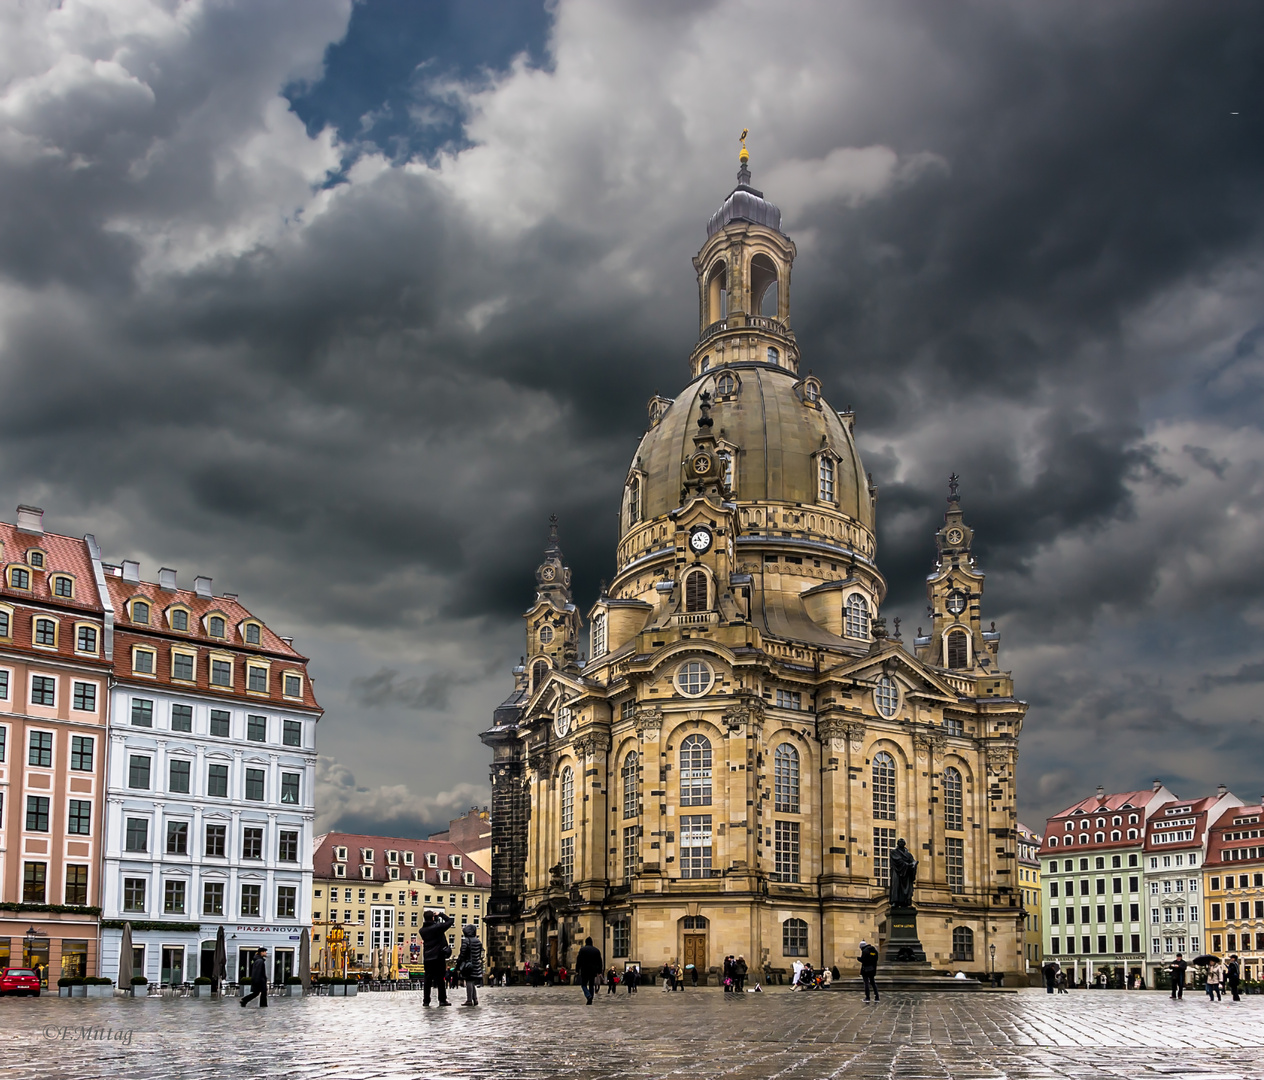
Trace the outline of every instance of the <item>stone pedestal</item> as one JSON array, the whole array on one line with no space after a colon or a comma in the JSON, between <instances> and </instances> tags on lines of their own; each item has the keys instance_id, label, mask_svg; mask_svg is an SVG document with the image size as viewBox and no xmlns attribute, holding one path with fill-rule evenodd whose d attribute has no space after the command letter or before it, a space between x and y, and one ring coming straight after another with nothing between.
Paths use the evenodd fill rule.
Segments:
<instances>
[{"instance_id":1,"label":"stone pedestal","mask_svg":"<svg viewBox=\"0 0 1264 1080\"><path fill-rule=\"evenodd\" d=\"M881 953L876 982L880 994L889 990L954 992L978 992L986 989L975 979L955 979L950 973L934 970L928 961L917 931L916 908L910 907L892 907L888 913L888 938ZM860 978L835 981L833 988L843 990L863 990L863 982Z\"/></svg>"}]
</instances>

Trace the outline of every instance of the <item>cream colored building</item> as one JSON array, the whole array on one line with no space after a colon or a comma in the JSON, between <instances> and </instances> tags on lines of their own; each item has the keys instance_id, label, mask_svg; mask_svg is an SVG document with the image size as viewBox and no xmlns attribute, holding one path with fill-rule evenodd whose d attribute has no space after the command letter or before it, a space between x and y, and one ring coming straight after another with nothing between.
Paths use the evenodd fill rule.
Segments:
<instances>
[{"instance_id":1,"label":"cream colored building","mask_svg":"<svg viewBox=\"0 0 1264 1080\"><path fill-rule=\"evenodd\" d=\"M588 611L586 635L554 529L526 620L527 659L483 739L493 750L491 964L569 963L586 935L612 960L654 969L673 959L714 973L727 953L744 955L751 969L786 969L797 959L855 969L860 939L883 942L886 927L889 851L904 837L919 861L916 894L921 939L934 966L982 970L1024 970L1022 903L1016 861L1015 763L1025 708L998 662L999 635L981 620L983 581L953 481L926 586L932 616L911 649L878 613L888 588L876 562L876 496L854 443L854 416L830 406L820 379L805 373L791 323L790 284L795 245L780 229L780 211L751 186L744 152L738 185L712 218L695 264L700 302L699 338L688 359L689 382L675 400L655 397L622 490L615 577Z\"/></svg>"}]
</instances>

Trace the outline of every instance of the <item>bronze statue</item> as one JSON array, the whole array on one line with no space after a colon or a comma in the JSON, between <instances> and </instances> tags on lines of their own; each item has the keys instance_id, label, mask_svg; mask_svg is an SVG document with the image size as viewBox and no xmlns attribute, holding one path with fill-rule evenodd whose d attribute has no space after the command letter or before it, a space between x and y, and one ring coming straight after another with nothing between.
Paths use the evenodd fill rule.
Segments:
<instances>
[{"instance_id":1,"label":"bronze statue","mask_svg":"<svg viewBox=\"0 0 1264 1080\"><path fill-rule=\"evenodd\" d=\"M914 882L918 863L908 848L904 839L900 838L890 856L890 902L892 907L909 907L913 905Z\"/></svg>"}]
</instances>

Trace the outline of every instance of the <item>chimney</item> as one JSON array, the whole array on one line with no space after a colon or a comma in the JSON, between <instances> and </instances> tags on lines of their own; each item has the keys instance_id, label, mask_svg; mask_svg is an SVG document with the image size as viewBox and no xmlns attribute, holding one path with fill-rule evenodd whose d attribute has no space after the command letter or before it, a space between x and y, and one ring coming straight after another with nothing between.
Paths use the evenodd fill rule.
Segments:
<instances>
[{"instance_id":1,"label":"chimney","mask_svg":"<svg viewBox=\"0 0 1264 1080\"><path fill-rule=\"evenodd\" d=\"M1163 785L1161 779L1155 778L1152 783L1152 790L1156 792L1160 791Z\"/></svg>"},{"instance_id":2,"label":"chimney","mask_svg":"<svg viewBox=\"0 0 1264 1080\"><path fill-rule=\"evenodd\" d=\"M1217 789L1218 797L1223 798L1227 793L1227 788L1224 784L1220 784Z\"/></svg>"},{"instance_id":3,"label":"chimney","mask_svg":"<svg viewBox=\"0 0 1264 1080\"><path fill-rule=\"evenodd\" d=\"M212 579L205 576L196 576L194 582L194 586L195 592L198 597L211 598L213 595L211 587L212 583Z\"/></svg>"},{"instance_id":4,"label":"chimney","mask_svg":"<svg viewBox=\"0 0 1264 1080\"><path fill-rule=\"evenodd\" d=\"M160 569L159 574L159 580L160 588L165 591L177 591L177 571L166 567Z\"/></svg>"},{"instance_id":5,"label":"chimney","mask_svg":"<svg viewBox=\"0 0 1264 1080\"><path fill-rule=\"evenodd\" d=\"M42 536L44 532L42 523L43 509L20 504L17 508L17 527L20 531Z\"/></svg>"},{"instance_id":6,"label":"chimney","mask_svg":"<svg viewBox=\"0 0 1264 1080\"><path fill-rule=\"evenodd\" d=\"M1098 785L1096 793L1098 801L1103 801L1105 797L1104 788L1102 785Z\"/></svg>"},{"instance_id":7,"label":"chimney","mask_svg":"<svg viewBox=\"0 0 1264 1080\"><path fill-rule=\"evenodd\" d=\"M140 582L140 565L138 561L132 560L123 560L122 565L122 577L125 582L136 584Z\"/></svg>"},{"instance_id":8,"label":"chimney","mask_svg":"<svg viewBox=\"0 0 1264 1080\"><path fill-rule=\"evenodd\" d=\"M282 636L280 639L286 646L291 647L293 646L294 638L292 637Z\"/></svg>"}]
</instances>

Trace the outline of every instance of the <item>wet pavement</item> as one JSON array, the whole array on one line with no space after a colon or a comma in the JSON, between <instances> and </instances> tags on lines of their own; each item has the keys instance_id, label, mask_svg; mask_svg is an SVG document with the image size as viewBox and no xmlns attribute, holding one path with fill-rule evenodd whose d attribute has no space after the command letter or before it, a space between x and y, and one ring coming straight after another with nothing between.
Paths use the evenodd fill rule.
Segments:
<instances>
[{"instance_id":1,"label":"wet pavement","mask_svg":"<svg viewBox=\"0 0 1264 1080\"><path fill-rule=\"evenodd\" d=\"M1152 1078L1156 1080L1262 1080L1264 1076L1264 996L1214 1004L1194 994L1176 1003L1160 992L1082 992L1051 996L1039 991L970 995L890 994L874 1005L846 993L790 993L783 987L761 994L730 995L707 989L668 994L648 986L634 996L602 994L587 1008L579 988L481 990L479 1007L423 1008L419 992L361 994L352 998L273 999L267 1011L240 1008L234 999L0 999L0 1076L27 1078L295 1078L538 1078L564 1076L575 1080L799 1078L817 1080L824 1077L1011 1080L1034 1078Z\"/></svg>"}]
</instances>

